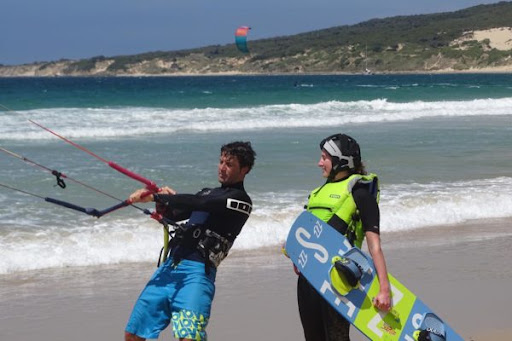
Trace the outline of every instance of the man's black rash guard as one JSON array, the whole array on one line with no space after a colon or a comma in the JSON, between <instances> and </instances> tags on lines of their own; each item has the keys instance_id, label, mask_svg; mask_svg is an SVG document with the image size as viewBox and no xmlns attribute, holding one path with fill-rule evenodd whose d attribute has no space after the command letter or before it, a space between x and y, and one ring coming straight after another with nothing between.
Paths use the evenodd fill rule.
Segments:
<instances>
[{"instance_id":1,"label":"man's black rash guard","mask_svg":"<svg viewBox=\"0 0 512 341\"><path fill-rule=\"evenodd\" d=\"M234 241L240 232L249 216L252 206L252 202L244 188L243 181L232 185L218 187L212 189L206 188L195 194L179 194L173 195L155 194L154 199L157 203L166 205L167 207L163 213L165 217L175 221L179 221L189 219L194 212L206 213L205 220L199 224L224 237L230 241Z\"/></svg>"}]
</instances>

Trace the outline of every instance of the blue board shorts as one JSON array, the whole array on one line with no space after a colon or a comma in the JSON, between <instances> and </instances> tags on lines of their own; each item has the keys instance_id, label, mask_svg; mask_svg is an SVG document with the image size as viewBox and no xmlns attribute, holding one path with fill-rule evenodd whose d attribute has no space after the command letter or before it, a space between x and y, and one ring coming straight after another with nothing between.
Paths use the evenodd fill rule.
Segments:
<instances>
[{"instance_id":1,"label":"blue board shorts","mask_svg":"<svg viewBox=\"0 0 512 341\"><path fill-rule=\"evenodd\" d=\"M195 340L206 340L206 333L205 329L209 320L211 307L215 292L215 284L216 268L210 268L209 274L205 274L205 263L183 259L176 265L171 258L166 261L153 275L136 302L125 330L140 337L148 339L156 339L172 320L174 334L175 338L185 338Z\"/></svg>"}]
</instances>

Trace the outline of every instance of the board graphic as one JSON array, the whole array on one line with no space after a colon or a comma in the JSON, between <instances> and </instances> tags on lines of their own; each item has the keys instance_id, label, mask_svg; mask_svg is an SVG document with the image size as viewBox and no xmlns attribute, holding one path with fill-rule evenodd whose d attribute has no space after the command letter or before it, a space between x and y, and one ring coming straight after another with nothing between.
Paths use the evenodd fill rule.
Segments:
<instances>
[{"instance_id":1,"label":"board graphic","mask_svg":"<svg viewBox=\"0 0 512 341\"><path fill-rule=\"evenodd\" d=\"M392 295L392 309L389 313L380 311L373 306L372 301L379 291L379 284L374 266L370 257L357 248L352 247L346 238L330 226L305 210L296 220L290 230L286 243L286 252L297 268L323 297L327 301L352 324L371 340L378 340L391 341L398 340L413 341L418 338L420 329L429 329L432 340L442 340L453 341L464 340L446 322L438 319L436 314L409 290L390 274L388 274ZM348 292L336 289L337 284L332 283L330 273L337 270L333 268L333 259L338 261L341 257L351 259L357 263L362 274L356 287ZM424 337L425 331L420 339Z\"/></svg>"}]
</instances>

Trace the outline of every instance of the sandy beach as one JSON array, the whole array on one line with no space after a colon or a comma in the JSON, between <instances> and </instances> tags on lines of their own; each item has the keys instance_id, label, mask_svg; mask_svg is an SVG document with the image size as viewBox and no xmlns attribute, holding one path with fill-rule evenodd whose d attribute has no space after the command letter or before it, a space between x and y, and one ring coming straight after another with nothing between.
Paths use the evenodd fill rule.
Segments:
<instances>
[{"instance_id":1,"label":"sandy beach","mask_svg":"<svg viewBox=\"0 0 512 341\"><path fill-rule=\"evenodd\" d=\"M512 219L476 221L469 224L424 229L403 234L385 232L382 237L389 270L431 307L467 340L479 341L492 340L512 340L509 308L512 304L512 296L509 291L512 286L512 268L508 260L512 257ZM38 340L123 340L123 330L133 304L145 282L154 270L155 264L142 263L103 267L73 268L18 273L0 276L0 339L13 341ZM208 333L210 340L303 340L295 296L296 277L289 262L277 249L271 248L248 253L234 252L221 266L217 282L217 291ZM172 339L169 329L161 333L160 340ZM361 334L354 330L352 340L366 340Z\"/></svg>"}]
</instances>

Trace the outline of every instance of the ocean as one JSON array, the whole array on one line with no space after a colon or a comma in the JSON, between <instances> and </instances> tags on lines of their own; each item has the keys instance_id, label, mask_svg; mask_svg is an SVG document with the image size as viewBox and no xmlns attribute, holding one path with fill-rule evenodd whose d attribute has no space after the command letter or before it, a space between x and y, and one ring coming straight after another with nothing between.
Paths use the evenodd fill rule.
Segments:
<instances>
[{"instance_id":1,"label":"ocean","mask_svg":"<svg viewBox=\"0 0 512 341\"><path fill-rule=\"evenodd\" d=\"M441 225L453 225L453 234L464 227L464 222L481 218L483 239L486 220L512 217L512 74L444 74L439 75L339 75L80 78L0 78L0 147L122 199L143 185L31 123L31 119L85 147L106 160L114 162L163 186L167 185L182 193L193 193L205 187L217 186L216 168L221 144L236 140L251 141L257 153L256 165L246 179L246 188L253 200L253 212L233 248L235 253L266 247L279 247L286 237L290 224L303 208L309 192L324 182L318 165L320 139L339 132L351 135L360 143L367 170L378 174L381 182L381 234L411 233ZM107 265L131 262L156 262L163 235L161 225L136 209L127 207L98 219L47 202L41 198L49 197L99 209L115 205L117 201L66 179L67 188L57 187L54 175L0 151L0 183L41 196L35 197L0 186L0 274L9 274L36 269ZM152 208L150 204L140 204L144 208Z\"/></svg>"}]
</instances>

